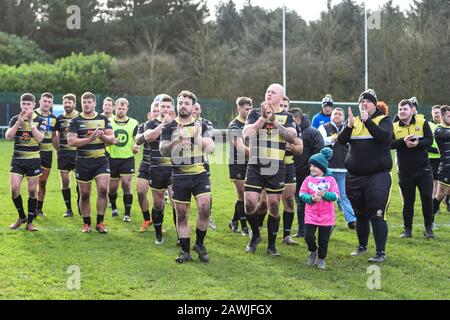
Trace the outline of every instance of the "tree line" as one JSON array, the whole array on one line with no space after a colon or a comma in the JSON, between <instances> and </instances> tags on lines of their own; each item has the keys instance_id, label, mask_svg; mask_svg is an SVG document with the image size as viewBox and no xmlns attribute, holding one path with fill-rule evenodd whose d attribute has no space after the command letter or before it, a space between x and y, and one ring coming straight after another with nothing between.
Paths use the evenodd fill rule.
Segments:
<instances>
[{"instance_id":1,"label":"tree line","mask_svg":"<svg viewBox=\"0 0 450 320\"><path fill-rule=\"evenodd\" d=\"M6 0L0 2L0 10L4 15L0 23L0 73L14 75L21 67L24 74L31 65L41 64L57 73L63 61L73 53L91 60L87 63L92 65L92 56L105 55L100 57L103 73L94 67L83 69L84 74L72 75L70 69L65 72L77 80L69 85L72 91L84 91L83 78L89 83L89 71L104 77L100 82L102 93L154 96L162 91L174 95L182 89L188 89L205 99L218 99L232 101L238 96L250 96L259 104L268 84L282 81L282 9L268 10L254 5L248 0L239 11L232 0L220 2L215 17L211 19L205 1L181 0L92 0L88 1L60 0ZM416 96L425 104L449 103L447 96L450 72L450 6L447 0L415 0L409 10L403 12L390 1L381 8L379 28L369 30L369 86L375 89L380 99L394 105L402 98ZM345 0L335 5L329 0L327 10L322 12L319 20L308 23L292 10L287 10L287 86L290 99L319 100L327 93L331 93L335 101L355 101L364 87L364 8L351 0ZM67 29L67 7L74 4L79 6L81 13L81 29ZM14 87L12 79L6 85L0 81L1 86L10 90L23 90ZM66 91L59 75L56 85Z\"/></svg>"}]
</instances>

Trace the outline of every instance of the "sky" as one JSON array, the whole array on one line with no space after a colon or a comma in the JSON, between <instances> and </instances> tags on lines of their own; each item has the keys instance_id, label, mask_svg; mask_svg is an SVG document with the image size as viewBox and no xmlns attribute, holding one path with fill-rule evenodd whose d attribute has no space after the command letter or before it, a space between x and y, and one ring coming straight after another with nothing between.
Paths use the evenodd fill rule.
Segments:
<instances>
[{"instance_id":1,"label":"sky","mask_svg":"<svg viewBox=\"0 0 450 320\"><path fill-rule=\"evenodd\" d=\"M305 21L313 21L320 18L320 13L327 10L327 0L275 0L251 0L252 5L257 5L269 9L274 9L282 6L284 1L288 10L295 10ZM367 3L369 10L376 11L381 6L389 0L368 0ZM394 0L393 2L394 6L400 6L401 10L409 9L409 5L414 1L411 0ZM229 0L207 0L208 7L212 16L215 17L215 8L221 1L225 2ZM234 0L238 10L241 9L245 0ZM342 0L333 0L332 5L338 4ZM363 3L363 0L356 0L356 3Z\"/></svg>"}]
</instances>

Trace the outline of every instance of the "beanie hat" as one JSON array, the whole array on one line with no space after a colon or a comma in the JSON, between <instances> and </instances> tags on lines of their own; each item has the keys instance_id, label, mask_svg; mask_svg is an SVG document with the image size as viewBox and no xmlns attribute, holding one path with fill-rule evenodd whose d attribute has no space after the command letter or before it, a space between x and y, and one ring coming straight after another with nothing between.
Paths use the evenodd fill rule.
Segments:
<instances>
[{"instance_id":1,"label":"beanie hat","mask_svg":"<svg viewBox=\"0 0 450 320\"><path fill-rule=\"evenodd\" d=\"M417 108L419 107L417 98L415 97L411 97L409 100L410 103Z\"/></svg>"},{"instance_id":2,"label":"beanie hat","mask_svg":"<svg viewBox=\"0 0 450 320\"><path fill-rule=\"evenodd\" d=\"M329 94L328 94L323 98L321 103L322 107L329 106L333 107L334 103L334 102L331 95Z\"/></svg>"},{"instance_id":3,"label":"beanie hat","mask_svg":"<svg viewBox=\"0 0 450 320\"><path fill-rule=\"evenodd\" d=\"M358 103L362 103L360 102L364 99L366 99L370 101L375 105L377 105L377 97L375 92L373 89L369 89L361 93L361 94L359 98Z\"/></svg>"},{"instance_id":4,"label":"beanie hat","mask_svg":"<svg viewBox=\"0 0 450 320\"><path fill-rule=\"evenodd\" d=\"M328 162L331 158L333 154L333 152L331 148L325 147L318 153L310 157L308 164L312 164L319 168L324 174L328 176L332 174L330 170L328 168Z\"/></svg>"}]
</instances>

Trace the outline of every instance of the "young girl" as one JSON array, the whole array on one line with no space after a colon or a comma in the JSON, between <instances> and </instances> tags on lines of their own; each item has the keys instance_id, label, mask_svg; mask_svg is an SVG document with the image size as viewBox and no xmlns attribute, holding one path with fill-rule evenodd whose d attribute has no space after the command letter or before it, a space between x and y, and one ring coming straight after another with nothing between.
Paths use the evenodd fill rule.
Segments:
<instances>
[{"instance_id":1,"label":"young girl","mask_svg":"<svg viewBox=\"0 0 450 320\"><path fill-rule=\"evenodd\" d=\"M310 253L308 257L308 265L312 266L317 264L319 269L325 269L325 259L327 255L328 244L332 229L335 224L335 218L334 201L337 201L339 197L339 190L336 182L328 168L328 160L332 157L333 151L329 148L323 148L321 152L312 156L309 161L311 175L304 180L301 187L299 195L301 200L306 204L305 209L305 239ZM316 243L315 234L318 228L318 248Z\"/></svg>"}]
</instances>

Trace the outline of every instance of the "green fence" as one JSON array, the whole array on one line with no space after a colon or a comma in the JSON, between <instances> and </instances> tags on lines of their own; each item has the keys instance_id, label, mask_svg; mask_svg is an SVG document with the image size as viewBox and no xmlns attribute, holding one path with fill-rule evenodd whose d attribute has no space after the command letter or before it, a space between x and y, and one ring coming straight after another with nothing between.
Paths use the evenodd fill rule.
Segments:
<instances>
[{"instance_id":1,"label":"green fence","mask_svg":"<svg viewBox=\"0 0 450 320\"><path fill-rule=\"evenodd\" d=\"M200 99L199 102L202 107L202 117L211 120L213 123L215 128L220 129L226 128L235 115L235 103L222 100L206 100ZM21 93L7 92L0 92L0 126L6 126L11 117L19 113L19 101ZM146 121L146 116L150 109L150 105L153 100L153 97L145 96L122 96L129 100L130 106L129 116L134 118L141 122ZM97 94L97 111L101 111L102 101L108 95ZM55 97L54 104L62 104L62 100L63 94L54 94ZM121 96L110 95L110 97L114 99L121 97ZM80 102L77 102L77 109L80 110ZM34 93L37 99L40 95L40 93Z\"/></svg>"},{"instance_id":2,"label":"green fence","mask_svg":"<svg viewBox=\"0 0 450 320\"><path fill-rule=\"evenodd\" d=\"M200 99L199 102L202 106L202 117L212 121L216 129L225 129L236 114L235 101L215 100L210 100ZM19 100L21 93L7 92L0 92L0 126L6 126L11 117L19 113ZM129 116L134 118L141 122L145 121L147 113L149 112L151 102L153 101L153 97L147 96L123 96L130 101L130 107ZM299 107L312 119L313 115L320 112L321 108L320 104L306 104L300 105L294 104L290 107ZM424 114L427 119L430 119L431 105L421 104L418 110L419 113ZM108 95L97 94L97 111L101 111L102 100ZM397 113L397 103L389 104L389 114L392 116ZM55 94L55 104L61 104L63 94ZM356 106L352 106L353 112L358 113ZM121 96L112 95L113 100ZM342 107L346 112L348 107ZM34 95L39 98L40 93ZM78 102L78 111L80 103Z\"/></svg>"}]
</instances>

